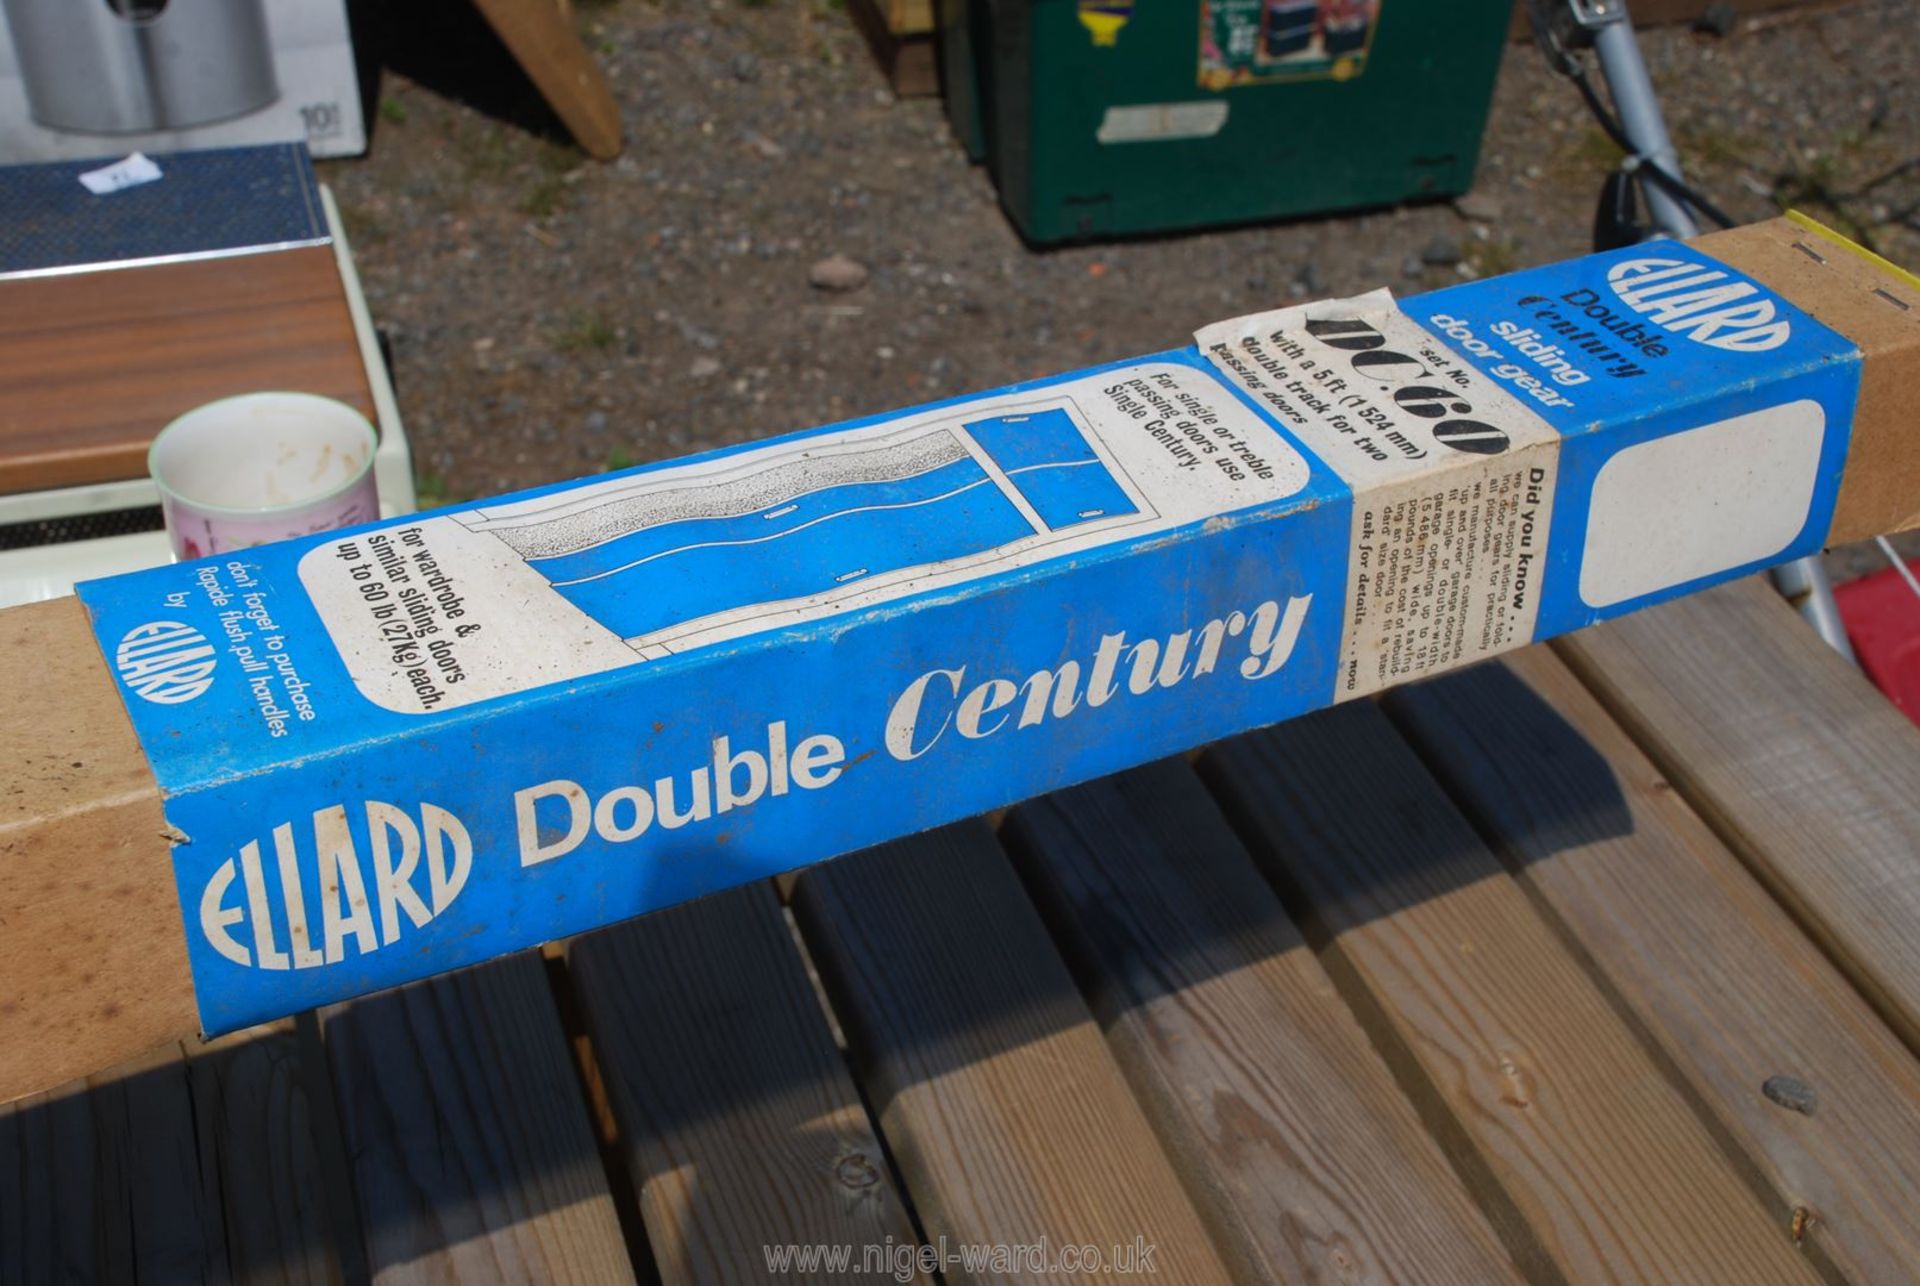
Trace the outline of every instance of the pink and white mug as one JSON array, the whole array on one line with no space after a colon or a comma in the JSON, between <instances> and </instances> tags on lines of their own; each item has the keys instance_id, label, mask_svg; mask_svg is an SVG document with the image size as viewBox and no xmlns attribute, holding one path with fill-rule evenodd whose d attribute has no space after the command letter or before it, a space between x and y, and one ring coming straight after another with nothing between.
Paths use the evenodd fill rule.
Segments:
<instances>
[{"instance_id":1,"label":"pink and white mug","mask_svg":"<svg viewBox=\"0 0 1920 1286\"><path fill-rule=\"evenodd\" d=\"M372 466L378 438L373 427L356 409L332 399L296 392L260 392L221 399L190 410L167 425L153 440L148 459L176 559L192 559L373 521L380 515Z\"/></svg>"}]
</instances>

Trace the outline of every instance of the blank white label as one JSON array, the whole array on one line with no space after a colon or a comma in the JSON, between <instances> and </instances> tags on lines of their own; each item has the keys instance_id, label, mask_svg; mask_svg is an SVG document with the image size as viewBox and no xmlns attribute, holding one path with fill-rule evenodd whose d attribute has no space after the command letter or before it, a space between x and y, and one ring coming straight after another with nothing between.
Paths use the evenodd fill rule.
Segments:
<instances>
[{"instance_id":1,"label":"blank white label","mask_svg":"<svg viewBox=\"0 0 1920 1286\"><path fill-rule=\"evenodd\" d=\"M1229 104L1222 99L1129 106L1110 106L1106 110L1096 135L1098 142L1108 144L1212 137L1222 129L1229 116Z\"/></svg>"},{"instance_id":2,"label":"blank white label","mask_svg":"<svg viewBox=\"0 0 1920 1286\"><path fill-rule=\"evenodd\" d=\"M1787 549L1806 524L1817 480L1826 418L1817 401L1800 400L1626 447L1604 463L1594 482L1579 581L1581 598L1591 607L1606 607L1775 557Z\"/></svg>"}]
</instances>

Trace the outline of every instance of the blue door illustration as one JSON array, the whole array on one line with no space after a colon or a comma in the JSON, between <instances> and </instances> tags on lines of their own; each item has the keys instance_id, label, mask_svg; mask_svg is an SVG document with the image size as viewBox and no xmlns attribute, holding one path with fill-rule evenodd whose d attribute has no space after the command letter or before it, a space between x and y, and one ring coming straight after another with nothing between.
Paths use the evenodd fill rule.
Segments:
<instances>
[{"instance_id":1,"label":"blue door illustration","mask_svg":"<svg viewBox=\"0 0 1920 1286\"><path fill-rule=\"evenodd\" d=\"M1041 519L1047 529L1057 531L1100 519L1136 513L1138 509L1065 410L1057 408L966 423L967 434L991 457Z\"/></svg>"},{"instance_id":2,"label":"blue door illustration","mask_svg":"<svg viewBox=\"0 0 1920 1286\"><path fill-rule=\"evenodd\" d=\"M620 497L552 519L490 528L574 605L620 636L634 640L720 613L825 594L889 573L978 555L1033 538L1140 511L1065 409L1049 409L964 423L977 453L951 428L864 450L798 456L736 476ZM1005 485L980 461L982 453L1000 473Z\"/></svg>"}]
</instances>

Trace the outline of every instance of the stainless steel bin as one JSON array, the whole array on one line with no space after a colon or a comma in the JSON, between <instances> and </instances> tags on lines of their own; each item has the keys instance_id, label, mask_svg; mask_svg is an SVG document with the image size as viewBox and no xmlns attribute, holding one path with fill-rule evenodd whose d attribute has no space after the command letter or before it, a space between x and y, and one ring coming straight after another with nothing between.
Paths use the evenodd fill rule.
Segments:
<instances>
[{"instance_id":1,"label":"stainless steel bin","mask_svg":"<svg viewBox=\"0 0 1920 1286\"><path fill-rule=\"evenodd\" d=\"M250 113L275 101L279 94L262 0L3 0L33 119L51 129L91 133L126 133L191 127Z\"/></svg>"}]
</instances>

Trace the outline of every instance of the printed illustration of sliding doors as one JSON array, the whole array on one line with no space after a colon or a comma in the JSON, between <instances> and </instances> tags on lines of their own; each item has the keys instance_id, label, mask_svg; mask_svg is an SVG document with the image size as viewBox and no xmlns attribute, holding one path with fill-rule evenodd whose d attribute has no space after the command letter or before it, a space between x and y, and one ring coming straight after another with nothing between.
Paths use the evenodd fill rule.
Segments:
<instances>
[{"instance_id":1,"label":"printed illustration of sliding doors","mask_svg":"<svg viewBox=\"0 0 1920 1286\"><path fill-rule=\"evenodd\" d=\"M713 463L636 476L516 504L454 515L465 527L496 536L567 600L645 656L660 656L703 642L916 592L933 576L1021 565L1050 555L1061 541L1149 522L1157 516L1139 489L1093 434L1071 397L981 403L907 428L890 425L797 441Z\"/></svg>"}]
</instances>

